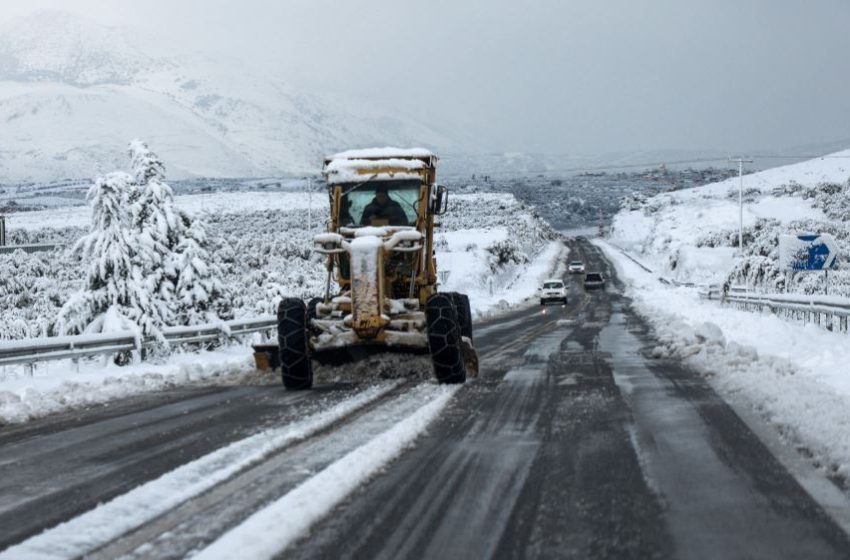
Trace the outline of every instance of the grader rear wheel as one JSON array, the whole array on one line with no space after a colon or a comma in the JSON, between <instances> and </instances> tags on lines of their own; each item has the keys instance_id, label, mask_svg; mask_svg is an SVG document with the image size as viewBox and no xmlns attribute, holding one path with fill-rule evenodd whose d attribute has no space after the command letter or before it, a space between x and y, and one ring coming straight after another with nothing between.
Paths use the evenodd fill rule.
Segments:
<instances>
[{"instance_id":1,"label":"grader rear wheel","mask_svg":"<svg viewBox=\"0 0 850 560\"><path fill-rule=\"evenodd\" d=\"M426 303L426 317L428 332L428 340L435 376L439 382L449 384L464 383L466 379L466 368L464 363L460 328L458 323L457 312L451 295L444 293L438 293L431 296Z\"/></svg>"},{"instance_id":2,"label":"grader rear wheel","mask_svg":"<svg viewBox=\"0 0 850 560\"><path fill-rule=\"evenodd\" d=\"M294 390L311 389L313 381L312 366L308 346L307 315L307 309L303 301L297 298L284 298L279 304L277 317L279 350L282 378L282 382L287 389Z\"/></svg>"},{"instance_id":3,"label":"grader rear wheel","mask_svg":"<svg viewBox=\"0 0 850 560\"><path fill-rule=\"evenodd\" d=\"M467 295L455 292L447 292L451 297L456 309L459 327L461 336L468 338L471 344L473 342L472 323L471 306Z\"/></svg>"}]
</instances>

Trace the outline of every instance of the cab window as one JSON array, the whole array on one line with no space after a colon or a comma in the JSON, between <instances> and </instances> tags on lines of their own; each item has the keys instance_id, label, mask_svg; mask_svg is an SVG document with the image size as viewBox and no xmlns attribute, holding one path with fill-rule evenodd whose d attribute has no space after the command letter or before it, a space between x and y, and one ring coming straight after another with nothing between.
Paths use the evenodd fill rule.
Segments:
<instances>
[{"instance_id":1,"label":"cab window","mask_svg":"<svg viewBox=\"0 0 850 560\"><path fill-rule=\"evenodd\" d=\"M417 221L421 189L419 181L385 181L355 185L343 185L340 212L340 225L344 227L378 226L385 225L414 226Z\"/></svg>"}]
</instances>

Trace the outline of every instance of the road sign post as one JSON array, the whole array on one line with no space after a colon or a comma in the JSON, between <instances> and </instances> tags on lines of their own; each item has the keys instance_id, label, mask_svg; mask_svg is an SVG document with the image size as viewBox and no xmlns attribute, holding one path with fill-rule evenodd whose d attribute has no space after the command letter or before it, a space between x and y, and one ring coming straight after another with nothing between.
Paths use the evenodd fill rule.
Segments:
<instances>
[{"instance_id":1,"label":"road sign post","mask_svg":"<svg viewBox=\"0 0 850 560\"><path fill-rule=\"evenodd\" d=\"M740 157L731 161L737 161L739 166L739 240L739 251L742 257L743 255L743 163L752 163L753 160Z\"/></svg>"}]
</instances>

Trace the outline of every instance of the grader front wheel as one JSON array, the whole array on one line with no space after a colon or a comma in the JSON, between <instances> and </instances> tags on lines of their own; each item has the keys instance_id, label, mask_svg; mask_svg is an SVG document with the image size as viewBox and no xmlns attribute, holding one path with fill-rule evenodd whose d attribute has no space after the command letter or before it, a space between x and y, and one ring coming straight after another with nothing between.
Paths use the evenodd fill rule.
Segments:
<instances>
[{"instance_id":1,"label":"grader front wheel","mask_svg":"<svg viewBox=\"0 0 850 560\"><path fill-rule=\"evenodd\" d=\"M279 350L283 385L288 389L293 390L311 389L313 383L312 366L309 352L307 324L308 314L307 309L303 301L297 298L284 298L279 304L277 317Z\"/></svg>"}]
</instances>

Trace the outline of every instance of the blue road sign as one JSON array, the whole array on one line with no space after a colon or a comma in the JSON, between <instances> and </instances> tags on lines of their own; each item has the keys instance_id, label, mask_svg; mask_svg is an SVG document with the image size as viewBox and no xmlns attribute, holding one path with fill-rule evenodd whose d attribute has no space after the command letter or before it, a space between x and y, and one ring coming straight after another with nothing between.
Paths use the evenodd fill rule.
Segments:
<instances>
[{"instance_id":1,"label":"blue road sign","mask_svg":"<svg viewBox=\"0 0 850 560\"><path fill-rule=\"evenodd\" d=\"M837 245L833 237L828 234L803 234L799 235L780 235L780 264L782 268L801 271L809 270L810 271L826 270L836 267Z\"/></svg>"}]
</instances>

